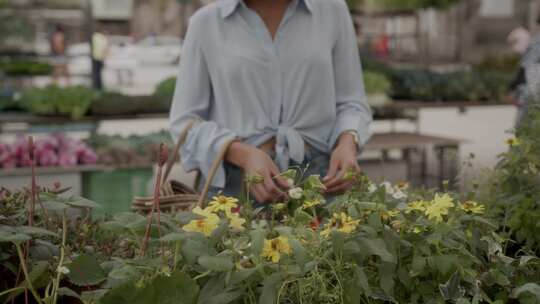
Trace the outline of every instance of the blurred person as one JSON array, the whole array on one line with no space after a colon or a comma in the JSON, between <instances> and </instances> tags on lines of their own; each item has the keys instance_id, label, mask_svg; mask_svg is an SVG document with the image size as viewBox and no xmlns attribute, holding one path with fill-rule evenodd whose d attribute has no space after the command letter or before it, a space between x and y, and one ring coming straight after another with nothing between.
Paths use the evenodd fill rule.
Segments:
<instances>
[{"instance_id":1,"label":"blurred person","mask_svg":"<svg viewBox=\"0 0 540 304\"><path fill-rule=\"evenodd\" d=\"M68 59L66 55L66 38L64 30L61 25L57 24L54 31L50 37L50 47L52 56L52 62L54 67L53 74L53 83L58 84L60 77L64 77L66 81L66 85L70 85L70 76L68 66Z\"/></svg>"},{"instance_id":2,"label":"blurred person","mask_svg":"<svg viewBox=\"0 0 540 304\"><path fill-rule=\"evenodd\" d=\"M528 30L521 26L513 30L508 37L508 42L513 52L521 56L519 68L509 86L511 92L507 98L508 102L518 107L518 115L516 121L516 126L520 125L528 114L529 104L534 97L531 93L535 92L540 85L540 79L537 72L540 71L540 35L533 38Z\"/></svg>"},{"instance_id":3,"label":"blurred person","mask_svg":"<svg viewBox=\"0 0 540 304\"><path fill-rule=\"evenodd\" d=\"M360 170L357 160L360 149L368 141L371 112L365 97L357 41L348 7L343 0L219 0L202 8L191 18L184 43L177 84L170 115L171 132L176 139L192 119L198 121L192 128L182 149L183 167L189 171L198 169L206 180L215 157L225 144L234 139L226 152L225 163L221 164L212 183L212 195L221 192L225 195L240 196L243 182L242 172L248 177L258 176L262 182L251 185L250 190L258 203L276 202L285 197L291 183L280 176L280 172L293 166L305 169L305 175L318 174L323 178L327 194L341 193L351 188L352 184L346 177L348 172Z\"/></svg>"},{"instance_id":4,"label":"blurred person","mask_svg":"<svg viewBox=\"0 0 540 304\"><path fill-rule=\"evenodd\" d=\"M103 30L99 29L92 35L92 84L94 89L103 90L103 82L102 77L104 65L109 52L109 41L106 34Z\"/></svg>"}]
</instances>

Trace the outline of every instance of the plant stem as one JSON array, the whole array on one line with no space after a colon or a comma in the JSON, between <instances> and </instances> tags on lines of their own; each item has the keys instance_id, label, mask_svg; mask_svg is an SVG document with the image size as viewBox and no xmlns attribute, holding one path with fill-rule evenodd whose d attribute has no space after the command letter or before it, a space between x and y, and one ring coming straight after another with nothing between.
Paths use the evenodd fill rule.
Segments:
<instances>
[{"instance_id":1,"label":"plant stem","mask_svg":"<svg viewBox=\"0 0 540 304\"><path fill-rule=\"evenodd\" d=\"M32 294L36 300L39 304L43 304L43 302L39 296L34 288L26 266L26 261L23 254L20 244L15 243L16 248L21 264L22 269L25 276L25 279Z\"/></svg>"},{"instance_id":2,"label":"plant stem","mask_svg":"<svg viewBox=\"0 0 540 304\"><path fill-rule=\"evenodd\" d=\"M173 263L173 271L175 271L177 266L177 260L180 248L180 242L178 241L176 241L175 245L175 249Z\"/></svg>"},{"instance_id":3,"label":"plant stem","mask_svg":"<svg viewBox=\"0 0 540 304\"><path fill-rule=\"evenodd\" d=\"M62 238L62 244L60 250L60 258L59 263L57 269L57 275L56 279L54 283L52 294L53 295L53 299L52 303L55 304L57 303L58 293L60 282L61 277L62 273L58 269L63 266L63 264L65 256L65 250L67 235L67 221L66 210L63 211L62 224L62 231L63 229Z\"/></svg>"},{"instance_id":4,"label":"plant stem","mask_svg":"<svg viewBox=\"0 0 540 304\"><path fill-rule=\"evenodd\" d=\"M0 297L1 297L10 293L13 292L21 290L23 290L26 288L24 287L14 287L16 288L9 289L2 292L0 292Z\"/></svg>"}]
</instances>

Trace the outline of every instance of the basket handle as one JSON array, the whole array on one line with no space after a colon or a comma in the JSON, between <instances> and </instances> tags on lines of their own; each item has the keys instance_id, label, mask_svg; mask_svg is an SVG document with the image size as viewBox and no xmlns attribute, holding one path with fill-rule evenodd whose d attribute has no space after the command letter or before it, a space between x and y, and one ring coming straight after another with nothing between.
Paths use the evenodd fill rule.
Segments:
<instances>
[{"instance_id":1,"label":"basket handle","mask_svg":"<svg viewBox=\"0 0 540 304\"><path fill-rule=\"evenodd\" d=\"M224 159L229 147L237 139L230 139L223 144L214 160L210 169L209 173L202 191L200 194L197 204L198 207L203 207L205 202L212 182L221 164ZM190 120L186 126L180 134L178 140L175 145L173 152L167 163L162 185L166 183L174 165L177 155L181 161L180 151L180 147L185 143L189 131L195 124L198 120Z\"/></svg>"}]
</instances>

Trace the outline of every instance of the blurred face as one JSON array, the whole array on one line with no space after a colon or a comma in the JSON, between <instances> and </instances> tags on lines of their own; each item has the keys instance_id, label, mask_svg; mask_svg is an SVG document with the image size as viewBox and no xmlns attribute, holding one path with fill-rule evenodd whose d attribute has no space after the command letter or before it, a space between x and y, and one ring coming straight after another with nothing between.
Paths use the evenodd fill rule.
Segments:
<instances>
[{"instance_id":1,"label":"blurred face","mask_svg":"<svg viewBox=\"0 0 540 304\"><path fill-rule=\"evenodd\" d=\"M508 42L513 52L519 54L524 54L529 46L531 38L528 30L524 29L525 28L520 27L511 32L509 36L508 37Z\"/></svg>"}]
</instances>

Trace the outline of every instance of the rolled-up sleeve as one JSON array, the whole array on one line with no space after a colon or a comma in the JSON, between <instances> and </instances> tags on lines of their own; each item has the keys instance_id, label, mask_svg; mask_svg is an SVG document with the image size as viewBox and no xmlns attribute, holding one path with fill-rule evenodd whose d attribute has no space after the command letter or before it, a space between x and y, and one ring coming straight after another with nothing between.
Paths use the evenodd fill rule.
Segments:
<instances>
[{"instance_id":1,"label":"rolled-up sleeve","mask_svg":"<svg viewBox=\"0 0 540 304\"><path fill-rule=\"evenodd\" d=\"M338 29L337 38L333 51L333 57L334 73L336 96L336 122L330 138L329 147L333 149L340 135L346 131L353 130L358 133L360 147L364 145L369 139L371 134L369 129L372 121L372 114L365 95L362 72L359 55L356 36L354 30L352 19L344 1L339 1L340 9L340 25Z\"/></svg>"},{"instance_id":2,"label":"rolled-up sleeve","mask_svg":"<svg viewBox=\"0 0 540 304\"><path fill-rule=\"evenodd\" d=\"M185 144L181 147L182 165L186 171L199 170L206 180L211 167L220 150L227 141L236 138L236 134L230 130L219 126L216 122L208 120L213 96L211 81L201 42L201 36L198 32L203 24L199 25L192 19L184 42L178 76L170 114L170 127L173 137L176 141L180 134L192 119L198 121L189 131ZM225 184L225 173L222 163L212 182L212 186L223 188Z\"/></svg>"}]
</instances>

